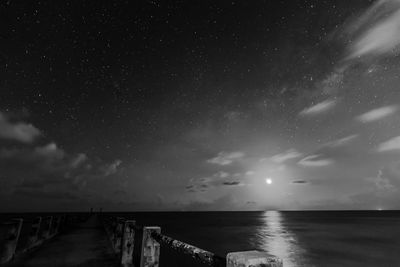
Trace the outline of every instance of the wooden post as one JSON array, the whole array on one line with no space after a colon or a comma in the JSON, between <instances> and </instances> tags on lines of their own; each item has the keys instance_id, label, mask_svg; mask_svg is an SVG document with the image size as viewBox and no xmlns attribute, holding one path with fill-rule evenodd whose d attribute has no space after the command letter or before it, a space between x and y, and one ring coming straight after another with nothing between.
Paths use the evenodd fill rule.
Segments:
<instances>
[{"instance_id":1,"label":"wooden post","mask_svg":"<svg viewBox=\"0 0 400 267\"><path fill-rule=\"evenodd\" d=\"M28 247L27 248L29 249L35 246L35 244L39 241L40 237L40 231L41 227L42 217L37 217L31 226L31 230L28 243Z\"/></svg>"},{"instance_id":2,"label":"wooden post","mask_svg":"<svg viewBox=\"0 0 400 267\"><path fill-rule=\"evenodd\" d=\"M127 220L126 222L125 220L123 227L121 253L121 265L125 267L133 267L133 255L134 247L135 231L134 229L135 225L135 221L133 220Z\"/></svg>"},{"instance_id":3,"label":"wooden post","mask_svg":"<svg viewBox=\"0 0 400 267\"><path fill-rule=\"evenodd\" d=\"M14 257L17 245L21 230L23 222L23 219L13 219L12 221L5 223L2 224L2 229L4 226L5 230L4 240L1 240L2 244L1 243L0 254L0 265L9 261Z\"/></svg>"},{"instance_id":4,"label":"wooden post","mask_svg":"<svg viewBox=\"0 0 400 267\"><path fill-rule=\"evenodd\" d=\"M242 252L233 252L227 254L227 267L283 267L282 261L278 258L274 257L270 257L268 253L260 251L244 251Z\"/></svg>"},{"instance_id":5,"label":"wooden post","mask_svg":"<svg viewBox=\"0 0 400 267\"><path fill-rule=\"evenodd\" d=\"M143 234L142 243L141 254L140 267L157 267L159 266L160 244L151 237L151 233L154 232L161 233L161 228L157 226L145 226L147 227L143 227Z\"/></svg>"}]
</instances>

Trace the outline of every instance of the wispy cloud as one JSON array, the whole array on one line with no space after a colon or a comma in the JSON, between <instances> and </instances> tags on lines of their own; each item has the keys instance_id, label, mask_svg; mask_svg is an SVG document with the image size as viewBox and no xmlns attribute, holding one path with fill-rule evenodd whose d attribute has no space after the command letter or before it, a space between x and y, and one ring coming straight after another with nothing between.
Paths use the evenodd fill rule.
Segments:
<instances>
[{"instance_id":1,"label":"wispy cloud","mask_svg":"<svg viewBox=\"0 0 400 267\"><path fill-rule=\"evenodd\" d=\"M304 109L298 114L301 116L308 116L317 115L325 112L331 109L337 104L337 100L333 99L329 99L324 101L323 101L311 106Z\"/></svg>"},{"instance_id":2,"label":"wispy cloud","mask_svg":"<svg viewBox=\"0 0 400 267\"><path fill-rule=\"evenodd\" d=\"M362 15L347 27L346 33L350 35L352 40L350 48L349 59L364 56L374 56L397 53L399 49L400 41L400 0L379 0Z\"/></svg>"},{"instance_id":3,"label":"wispy cloud","mask_svg":"<svg viewBox=\"0 0 400 267\"><path fill-rule=\"evenodd\" d=\"M190 179L186 187L186 191L194 193L199 192L204 192L210 189L219 187L224 186L243 186L249 184L242 181L245 175L238 173L232 174L222 171L220 171L206 177L196 178Z\"/></svg>"},{"instance_id":4,"label":"wispy cloud","mask_svg":"<svg viewBox=\"0 0 400 267\"><path fill-rule=\"evenodd\" d=\"M326 147L334 147L332 148L344 146L350 143L356 139L358 138L358 134L355 134L331 141L323 145Z\"/></svg>"},{"instance_id":5,"label":"wispy cloud","mask_svg":"<svg viewBox=\"0 0 400 267\"><path fill-rule=\"evenodd\" d=\"M383 152L396 150L400 150L400 136L399 136L392 138L384 142L380 143L377 149L378 152Z\"/></svg>"},{"instance_id":6,"label":"wispy cloud","mask_svg":"<svg viewBox=\"0 0 400 267\"><path fill-rule=\"evenodd\" d=\"M379 170L377 175L376 177L368 178L366 179L369 181L373 183L375 188L376 193L380 194L378 195L383 195L389 193L391 193L397 190L397 188L392 184L390 180L383 175L383 171L381 170Z\"/></svg>"},{"instance_id":7,"label":"wispy cloud","mask_svg":"<svg viewBox=\"0 0 400 267\"><path fill-rule=\"evenodd\" d=\"M290 149L282 153L278 154L275 155L270 158L273 162L280 163L282 163L288 160L297 158L302 156L302 153L301 153L294 149Z\"/></svg>"},{"instance_id":8,"label":"wispy cloud","mask_svg":"<svg viewBox=\"0 0 400 267\"><path fill-rule=\"evenodd\" d=\"M15 140L24 143L31 143L41 134L40 130L31 124L23 122L12 122L8 119L6 115L0 112L0 138L9 139Z\"/></svg>"},{"instance_id":9,"label":"wispy cloud","mask_svg":"<svg viewBox=\"0 0 400 267\"><path fill-rule=\"evenodd\" d=\"M118 159L116 160L110 164L105 166L101 169L103 169L104 176L109 176L116 173L118 169L118 168L122 162L122 161Z\"/></svg>"},{"instance_id":10,"label":"wispy cloud","mask_svg":"<svg viewBox=\"0 0 400 267\"><path fill-rule=\"evenodd\" d=\"M346 69L336 69L328 75L327 74L326 78L319 83L318 86L321 90L322 94L327 95L334 95L337 93L343 82L344 76L344 70Z\"/></svg>"},{"instance_id":11,"label":"wispy cloud","mask_svg":"<svg viewBox=\"0 0 400 267\"><path fill-rule=\"evenodd\" d=\"M71 167L73 168L77 168L78 167L84 162L88 160L88 159L87 155L83 153L79 153L76 157L72 159L71 163Z\"/></svg>"},{"instance_id":12,"label":"wispy cloud","mask_svg":"<svg viewBox=\"0 0 400 267\"><path fill-rule=\"evenodd\" d=\"M390 106L386 106L374 109L367 112L356 117L356 121L357 120L363 123L367 123L379 120L384 118L395 113L398 109L398 106L394 105L388 105Z\"/></svg>"},{"instance_id":13,"label":"wispy cloud","mask_svg":"<svg viewBox=\"0 0 400 267\"><path fill-rule=\"evenodd\" d=\"M233 163L235 161L240 159L244 157L244 153L242 152L226 152L222 151L215 157L208 160L206 161L209 163L225 166L223 165L229 165Z\"/></svg>"},{"instance_id":14,"label":"wispy cloud","mask_svg":"<svg viewBox=\"0 0 400 267\"><path fill-rule=\"evenodd\" d=\"M331 159L325 158L320 154L314 154L316 155L311 155L304 158L299 161L298 164L303 166L312 167L321 167L330 165L334 163L335 162Z\"/></svg>"}]
</instances>

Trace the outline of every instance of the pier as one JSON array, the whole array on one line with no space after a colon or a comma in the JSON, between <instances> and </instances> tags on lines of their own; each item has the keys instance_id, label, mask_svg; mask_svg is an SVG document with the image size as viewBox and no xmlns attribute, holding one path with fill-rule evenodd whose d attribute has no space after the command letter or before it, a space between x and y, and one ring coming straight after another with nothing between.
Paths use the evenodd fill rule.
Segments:
<instances>
[{"instance_id":1,"label":"pier","mask_svg":"<svg viewBox=\"0 0 400 267\"><path fill-rule=\"evenodd\" d=\"M162 234L161 228L157 226L143 226L136 224L136 221L104 214L94 214L70 216L66 215L39 217L33 221L24 223L23 219L14 219L1 223L0 258L0 265L10 267L77 267L91 266L102 267L158 267L160 263L160 252L164 246L181 254L189 255L193 260L206 266L221 267L283 267L282 260L270 256L267 252L259 251L248 251L232 252L222 256ZM23 230L28 233L24 237Z\"/></svg>"}]
</instances>

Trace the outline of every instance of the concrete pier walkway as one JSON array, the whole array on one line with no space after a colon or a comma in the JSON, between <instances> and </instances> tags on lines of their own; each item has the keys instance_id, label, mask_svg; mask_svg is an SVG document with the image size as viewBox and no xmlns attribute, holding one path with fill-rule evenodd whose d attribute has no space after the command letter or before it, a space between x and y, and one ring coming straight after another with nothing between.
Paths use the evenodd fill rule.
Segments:
<instances>
[{"instance_id":1,"label":"concrete pier walkway","mask_svg":"<svg viewBox=\"0 0 400 267\"><path fill-rule=\"evenodd\" d=\"M6 265L12 267L89 267L93 266L100 267L113 267L117 266L117 260L111 246L103 227L97 216L93 215L84 223L77 225L77 227L67 232L56 237L33 252L23 258L14 260L11 264Z\"/></svg>"}]
</instances>

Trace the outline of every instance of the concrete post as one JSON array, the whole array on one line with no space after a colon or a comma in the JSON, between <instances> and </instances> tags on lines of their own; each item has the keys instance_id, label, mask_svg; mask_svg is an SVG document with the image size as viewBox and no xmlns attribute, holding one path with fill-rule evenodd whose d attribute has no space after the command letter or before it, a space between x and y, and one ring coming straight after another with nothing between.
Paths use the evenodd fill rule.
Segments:
<instances>
[{"instance_id":1,"label":"concrete post","mask_svg":"<svg viewBox=\"0 0 400 267\"><path fill-rule=\"evenodd\" d=\"M118 254L122 253L121 252L122 235L124 222L125 220L122 218L118 217L116 220L116 225L114 231L114 251Z\"/></svg>"},{"instance_id":2,"label":"concrete post","mask_svg":"<svg viewBox=\"0 0 400 267\"><path fill-rule=\"evenodd\" d=\"M55 234L58 234L60 232L62 221L62 216L60 215L56 217L55 232Z\"/></svg>"},{"instance_id":3,"label":"concrete post","mask_svg":"<svg viewBox=\"0 0 400 267\"><path fill-rule=\"evenodd\" d=\"M37 242L39 241L40 237L40 232L42 220L42 217L37 217L31 226L31 230L28 243L28 249L34 247Z\"/></svg>"},{"instance_id":4,"label":"concrete post","mask_svg":"<svg viewBox=\"0 0 400 267\"><path fill-rule=\"evenodd\" d=\"M52 237L52 230L53 220L53 216L47 216L45 219L44 229L44 233L43 235L44 239L48 239Z\"/></svg>"},{"instance_id":5,"label":"concrete post","mask_svg":"<svg viewBox=\"0 0 400 267\"><path fill-rule=\"evenodd\" d=\"M159 266L160 244L151 237L151 233L154 232L161 233L161 228L157 226L145 226L147 227L143 227L143 234L142 243L141 254L140 267L157 267Z\"/></svg>"},{"instance_id":6,"label":"concrete post","mask_svg":"<svg viewBox=\"0 0 400 267\"><path fill-rule=\"evenodd\" d=\"M258 251L245 251L241 252L236 252L228 253L226 259L227 257L227 267L283 267L282 260L275 257L270 257L266 252Z\"/></svg>"},{"instance_id":7,"label":"concrete post","mask_svg":"<svg viewBox=\"0 0 400 267\"><path fill-rule=\"evenodd\" d=\"M135 225L135 221L133 220L128 220L124 222L123 229L122 239L121 254L121 265L125 267L133 267L133 255L134 247L135 231L134 229Z\"/></svg>"},{"instance_id":8,"label":"concrete post","mask_svg":"<svg viewBox=\"0 0 400 267\"><path fill-rule=\"evenodd\" d=\"M66 214L62 214L64 215L61 215L60 224L59 230L60 232L64 230L66 221Z\"/></svg>"},{"instance_id":9,"label":"concrete post","mask_svg":"<svg viewBox=\"0 0 400 267\"><path fill-rule=\"evenodd\" d=\"M5 223L2 224L2 227L5 231L4 236L4 240L1 240L2 243L0 249L0 265L9 261L14 257L17 245L21 230L23 222L23 219L13 219L12 221Z\"/></svg>"},{"instance_id":10,"label":"concrete post","mask_svg":"<svg viewBox=\"0 0 400 267\"><path fill-rule=\"evenodd\" d=\"M107 227L109 233L109 237L111 241L112 245L112 246L115 252L114 246L115 242L114 242L116 226L116 222L111 218L110 217Z\"/></svg>"}]
</instances>

